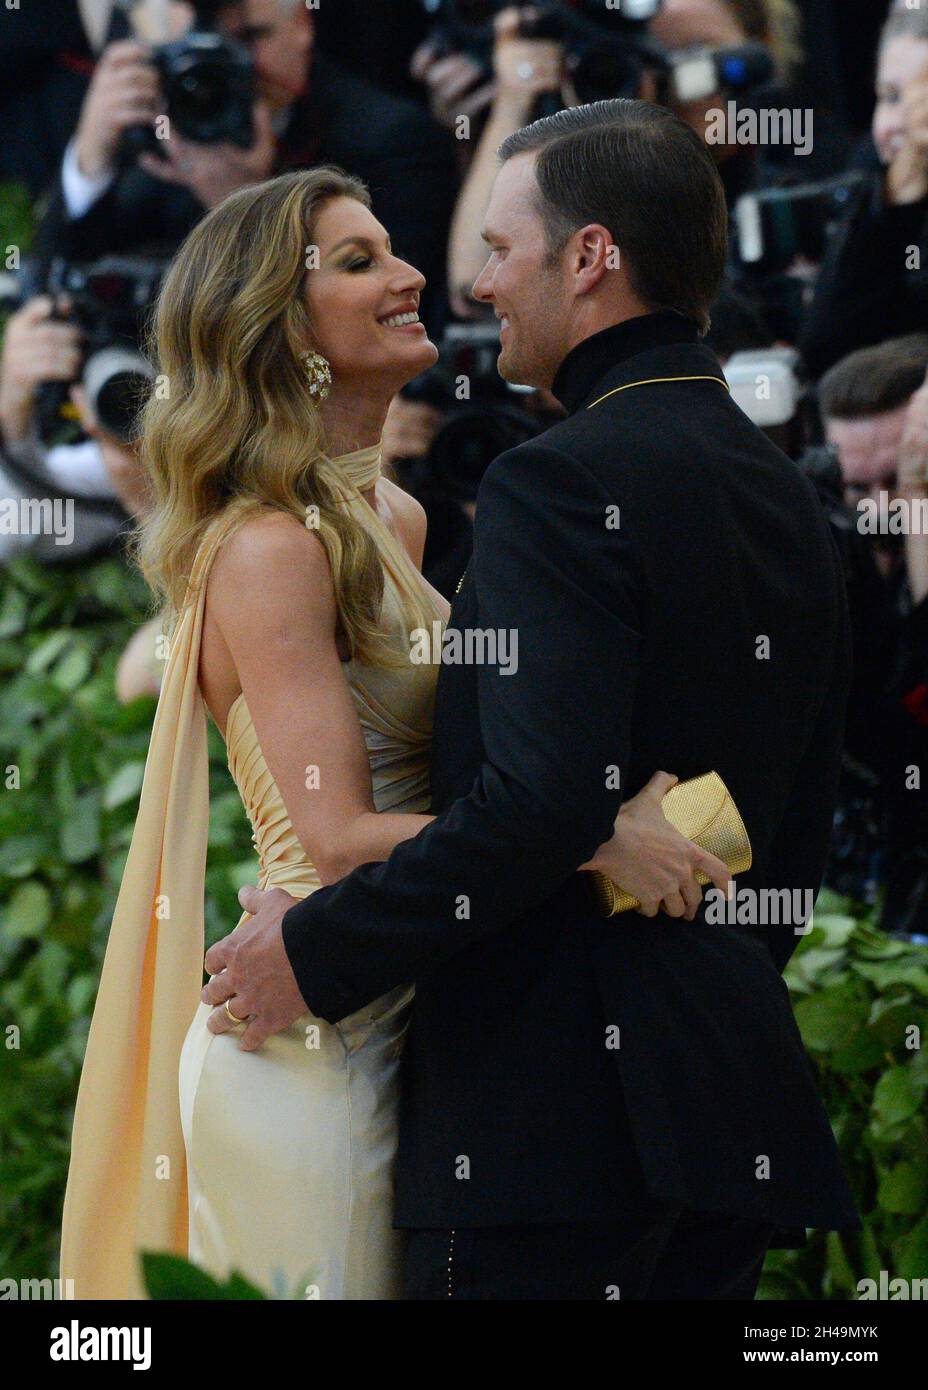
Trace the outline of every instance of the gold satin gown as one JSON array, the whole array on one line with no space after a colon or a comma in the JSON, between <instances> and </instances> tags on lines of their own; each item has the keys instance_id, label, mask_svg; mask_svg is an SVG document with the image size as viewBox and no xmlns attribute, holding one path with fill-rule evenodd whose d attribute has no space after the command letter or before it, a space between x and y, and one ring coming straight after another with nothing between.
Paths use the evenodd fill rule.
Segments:
<instances>
[{"instance_id":1,"label":"gold satin gown","mask_svg":"<svg viewBox=\"0 0 928 1390\"><path fill-rule=\"evenodd\" d=\"M239 1050L240 1029L214 1036L205 1026L213 1008L198 1002L203 954L202 903L208 817L205 710L196 679L206 582L174 638L156 717L137 824L114 918L78 1096L63 1225L61 1274L74 1279L76 1298L144 1298L138 1271L138 1250L174 1250L222 1278L237 1269L261 1289L294 1298L372 1300L401 1298L403 1234L392 1229L398 1067L414 989L404 985L334 1026L307 1014L251 1054ZM429 812L428 766L437 665L409 662L397 669L366 666L354 660L342 663L364 735L377 811ZM246 702L240 695L229 712L226 730L228 764L254 832L261 888L277 886L300 898L320 887L317 872L298 840L260 748ZM379 449L367 449L333 460L345 473L347 502L373 529L384 564L384 625L409 650L396 583L416 585L434 618L444 619L443 603L357 490L380 474ZM217 545L203 541L193 570L204 581ZM170 896L170 923L157 922L158 895Z\"/></svg>"},{"instance_id":2,"label":"gold satin gown","mask_svg":"<svg viewBox=\"0 0 928 1390\"><path fill-rule=\"evenodd\" d=\"M237 1030L215 1036L205 1027L213 1006L200 1004L183 1047L179 1085L188 1174L190 1259L223 1276L235 1267L261 1287L280 1286L289 1295L330 1299L392 1299L401 1295L402 1233L391 1229L398 1065L413 989L402 986L334 1026L307 1014L252 1054L239 1050ZM376 810L425 813L429 811L428 752L436 667L420 665L397 671L366 669L343 662L368 749ZM278 887L300 898L322 885L296 836L260 748L247 706L241 696L231 708L226 733L230 768L252 825L260 858L259 888Z\"/></svg>"}]
</instances>

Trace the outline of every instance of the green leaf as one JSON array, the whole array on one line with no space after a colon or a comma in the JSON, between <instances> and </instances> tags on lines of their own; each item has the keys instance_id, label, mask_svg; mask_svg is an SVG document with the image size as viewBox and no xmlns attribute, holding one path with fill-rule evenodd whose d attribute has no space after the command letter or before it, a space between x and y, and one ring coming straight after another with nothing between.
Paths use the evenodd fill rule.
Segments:
<instances>
[{"instance_id":1,"label":"green leaf","mask_svg":"<svg viewBox=\"0 0 928 1390\"><path fill-rule=\"evenodd\" d=\"M56 686L63 691L72 692L84 683L91 669L91 655L85 646L76 644L66 651L55 665L51 675Z\"/></svg>"},{"instance_id":2,"label":"green leaf","mask_svg":"<svg viewBox=\"0 0 928 1390\"><path fill-rule=\"evenodd\" d=\"M843 1045L834 1049L830 1059L830 1065L837 1072L844 1075L853 1075L870 1071L882 1064L886 1051L886 1044L877 1033L867 1027L857 1030Z\"/></svg>"},{"instance_id":3,"label":"green leaf","mask_svg":"<svg viewBox=\"0 0 928 1390\"><path fill-rule=\"evenodd\" d=\"M0 638L6 638L16 636L24 630L27 621L28 603L26 595L19 589L9 585L5 590L0 607Z\"/></svg>"},{"instance_id":4,"label":"green leaf","mask_svg":"<svg viewBox=\"0 0 928 1390\"><path fill-rule=\"evenodd\" d=\"M826 1234L826 1256L827 1270L832 1290L836 1290L845 1295L855 1290L857 1281L854 1271L849 1261L840 1236L838 1232L832 1231Z\"/></svg>"},{"instance_id":5,"label":"green leaf","mask_svg":"<svg viewBox=\"0 0 928 1390\"><path fill-rule=\"evenodd\" d=\"M832 948L845 946L857 929L858 924L856 919L852 916L835 913L821 913L817 907L812 918L813 930L821 932L823 943Z\"/></svg>"},{"instance_id":6,"label":"green leaf","mask_svg":"<svg viewBox=\"0 0 928 1390\"><path fill-rule=\"evenodd\" d=\"M901 1244L901 1252L899 1256L897 1270L898 1277L909 1280L920 1280L928 1277L928 1214L925 1214Z\"/></svg>"},{"instance_id":7,"label":"green leaf","mask_svg":"<svg viewBox=\"0 0 928 1390\"><path fill-rule=\"evenodd\" d=\"M35 880L30 880L15 888L3 917L3 931L14 939L21 940L39 937L51 918L51 896L46 886Z\"/></svg>"},{"instance_id":8,"label":"green leaf","mask_svg":"<svg viewBox=\"0 0 928 1390\"><path fill-rule=\"evenodd\" d=\"M61 943L52 939L45 941L30 964L30 968L38 978L44 998L58 1000L68 973L69 961L69 954Z\"/></svg>"},{"instance_id":9,"label":"green leaf","mask_svg":"<svg viewBox=\"0 0 928 1390\"><path fill-rule=\"evenodd\" d=\"M145 1286L151 1297L157 1300L263 1300L266 1296L235 1271L226 1282L222 1283L194 1264L178 1256L153 1252L143 1252L141 1259Z\"/></svg>"},{"instance_id":10,"label":"green leaf","mask_svg":"<svg viewBox=\"0 0 928 1390\"><path fill-rule=\"evenodd\" d=\"M100 851L100 794L97 789L78 796L72 816L61 826L61 850L65 861L72 864L84 861Z\"/></svg>"},{"instance_id":11,"label":"green leaf","mask_svg":"<svg viewBox=\"0 0 928 1390\"><path fill-rule=\"evenodd\" d=\"M25 663L24 669L26 673L31 675L40 674L48 669L52 664L74 641L74 635L70 630L62 629L47 636L38 646L33 649Z\"/></svg>"},{"instance_id":12,"label":"green leaf","mask_svg":"<svg viewBox=\"0 0 928 1390\"><path fill-rule=\"evenodd\" d=\"M216 1279L190 1262L179 1257L156 1252L144 1252L141 1257L145 1286L150 1296L156 1300L174 1299L191 1300L218 1300L222 1298L221 1286Z\"/></svg>"},{"instance_id":13,"label":"green leaf","mask_svg":"<svg viewBox=\"0 0 928 1390\"><path fill-rule=\"evenodd\" d=\"M822 887L815 902L814 913L815 917L834 914L839 915L848 915L849 901L828 887Z\"/></svg>"},{"instance_id":14,"label":"green leaf","mask_svg":"<svg viewBox=\"0 0 928 1390\"><path fill-rule=\"evenodd\" d=\"M878 1187L877 1198L879 1205L884 1211L909 1215L918 1214L924 1207L928 1193L928 1163L923 1156L920 1160L902 1161L882 1175Z\"/></svg>"},{"instance_id":15,"label":"green leaf","mask_svg":"<svg viewBox=\"0 0 928 1390\"><path fill-rule=\"evenodd\" d=\"M787 981L791 988L801 987L806 990L823 987L840 978L840 972L834 968L844 963L844 953L840 950L812 948L799 949L790 962L787 974Z\"/></svg>"},{"instance_id":16,"label":"green leaf","mask_svg":"<svg viewBox=\"0 0 928 1390\"><path fill-rule=\"evenodd\" d=\"M864 1001L858 998L852 985L847 984L828 989L799 1001L795 1008L795 1017L806 1046L814 1051L829 1051L847 1042L849 1036L859 1029L868 1015L869 1007Z\"/></svg>"},{"instance_id":17,"label":"green leaf","mask_svg":"<svg viewBox=\"0 0 928 1390\"><path fill-rule=\"evenodd\" d=\"M869 964L858 963L855 968L857 974L868 980L881 992L888 990L896 986L912 989L928 998L928 968L904 960L880 964Z\"/></svg>"},{"instance_id":18,"label":"green leaf","mask_svg":"<svg viewBox=\"0 0 928 1390\"><path fill-rule=\"evenodd\" d=\"M879 1080L874 1091L872 1106L874 1121L878 1122L881 1129L898 1125L907 1120L917 1113L922 1103L925 1087L918 1084L910 1067L897 1066L884 1073Z\"/></svg>"},{"instance_id":19,"label":"green leaf","mask_svg":"<svg viewBox=\"0 0 928 1390\"><path fill-rule=\"evenodd\" d=\"M67 993L67 1004L70 1012L75 1015L80 1015L89 1011L97 991L97 978L92 975L86 974L78 976L71 981Z\"/></svg>"},{"instance_id":20,"label":"green leaf","mask_svg":"<svg viewBox=\"0 0 928 1390\"><path fill-rule=\"evenodd\" d=\"M13 878L25 877L34 873L40 857L48 847L47 836L39 834L13 836L0 843L0 874Z\"/></svg>"},{"instance_id":21,"label":"green leaf","mask_svg":"<svg viewBox=\"0 0 928 1390\"><path fill-rule=\"evenodd\" d=\"M123 765L107 784L103 794L103 805L105 809L111 810L137 798L142 786L145 768L145 761L135 761Z\"/></svg>"},{"instance_id":22,"label":"green leaf","mask_svg":"<svg viewBox=\"0 0 928 1390\"><path fill-rule=\"evenodd\" d=\"M870 1278L878 1281L881 1271L886 1265L874 1235L871 1221L865 1218L860 1238L861 1262L864 1277Z\"/></svg>"}]
</instances>

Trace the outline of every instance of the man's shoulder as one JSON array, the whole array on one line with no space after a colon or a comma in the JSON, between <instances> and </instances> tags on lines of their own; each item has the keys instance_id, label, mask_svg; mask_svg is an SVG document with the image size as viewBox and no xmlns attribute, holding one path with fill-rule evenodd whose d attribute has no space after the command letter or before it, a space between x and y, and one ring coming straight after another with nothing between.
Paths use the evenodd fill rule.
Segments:
<instances>
[{"instance_id":1,"label":"man's shoulder","mask_svg":"<svg viewBox=\"0 0 928 1390\"><path fill-rule=\"evenodd\" d=\"M602 516L613 500L613 495L595 468L570 447L570 439L552 439L550 430L500 453L485 471L477 495L475 524L477 528L517 526L539 532L568 528Z\"/></svg>"}]
</instances>

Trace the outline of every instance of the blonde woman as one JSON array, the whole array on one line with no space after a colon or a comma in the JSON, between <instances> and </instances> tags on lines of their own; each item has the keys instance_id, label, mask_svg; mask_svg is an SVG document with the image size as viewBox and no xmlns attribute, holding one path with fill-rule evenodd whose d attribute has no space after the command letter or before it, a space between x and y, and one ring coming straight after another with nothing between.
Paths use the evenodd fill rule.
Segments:
<instances>
[{"instance_id":1,"label":"blonde woman","mask_svg":"<svg viewBox=\"0 0 928 1390\"><path fill-rule=\"evenodd\" d=\"M256 1051L243 1050L235 1033L209 1031L210 1006L198 1002L203 980L203 902L208 823L207 711L226 739L229 766L254 830L261 884L302 898L365 863L382 860L430 821L429 748L437 667L411 661L411 630L447 620L448 604L420 575L426 521L421 507L380 473L380 438L391 397L438 358L416 311L424 277L396 256L361 184L338 169L319 168L288 175L235 194L210 213L185 240L166 279L157 312L158 384L143 416L143 452L156 502L138 537L140 566L166 606L171 644L152 736L138 818L114 917L77 1101L60 1267L80 1298L143 1297L138 1252L173 1250L223 1277L237 1269L262 1288L327 1299L391 1299L401 1296L401 1233L391 1227L398 1066L413 990L405 984L334 1027L306 1013ZM648 787L595 862L626 884L638 883L686 844L663 822L658 796Z\"/></svg>"}]
</instances>

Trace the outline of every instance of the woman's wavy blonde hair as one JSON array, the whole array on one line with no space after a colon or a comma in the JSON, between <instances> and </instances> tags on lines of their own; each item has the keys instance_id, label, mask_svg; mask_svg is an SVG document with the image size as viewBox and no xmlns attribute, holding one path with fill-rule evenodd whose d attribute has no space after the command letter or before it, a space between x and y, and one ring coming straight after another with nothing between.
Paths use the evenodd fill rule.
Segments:
<instances>
[{"instance_id":1,"label":"woman's wavy blonde hair","mask_svg":"<svg viewBox=\"0 0 928 1390\"><path fill-rule=\"evenodd\" d=\"M329 558L341 622L353 656L372 665L395 666L409 662L380 626L385 572L375 536L343 503L344 478L326 451L323 428L299 356L315 340L303 290L316 216L329 199L346 196L370 207L369 193L360 181L335 166L322 166L278 177L231 195L202 219L182 243L163 282L152 321L149 351L160 375L140 417L141 457L151 484L155 505L131 538L131 548L144 577L161 600L169 629L194 593L190 581L194 556L207 530L222 516L221 530L227 535L262 508L290 513L306 524L309 516ZM405 580L399 595L410 628L426 626L431 615Z\"/></svg>"}]
</instances>

